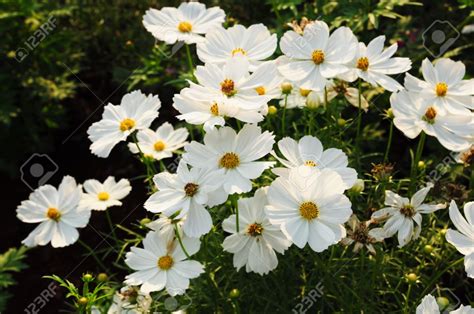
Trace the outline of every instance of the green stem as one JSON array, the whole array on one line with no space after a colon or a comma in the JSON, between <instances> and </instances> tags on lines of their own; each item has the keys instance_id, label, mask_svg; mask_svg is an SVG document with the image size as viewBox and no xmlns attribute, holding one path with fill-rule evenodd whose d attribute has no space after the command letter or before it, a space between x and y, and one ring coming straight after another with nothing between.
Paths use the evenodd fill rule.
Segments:
<instances>
[{"instance_id":1,"label":"green stem","mask_svg":"<svg viewBox=\"0 0 474 314\"><path fill-rule=\"evenodd\" d=\"M418 163L420 160L423 150L426 137L426 133L422 132L421 133L420 138L418 144L414 159L412 164L410 178L410 188L409 190L410 194L413 194L414 190L416 187L416 179L417 175Z\"/></svg>"},{"instance_id":2,"label":"green stem","mask_svg":"<svg viewBox=\"0 0 474 314\"><path fill-rule=\"evenodd\" d=\"M235 210L236 220L236 232L238 233L240 229L239 226L239 214L238 203L238 199L236 194L235 194L231 196L231 202L232 206Z\"/></svg>"},{"instance_id":3,"label":"green stem","mask_svg":"<svg viewBox=\"0 0 474 314\"><path fill-rule=\"evenodd\" d=\"M282 134L285 134L285 128L286 116L287 102L288 98L288 94L285 94L285 98L283 111L281 124Z\"/></svg>"},{"instance_id":4,"label":"green stem","mask_svg":"<svg viewBox=\"0 0 474 314\"><path fill-rule=\"evenodd\" d=\"M111 217L108 210L106 210L106 216L109 226L109 227L111 230L112 235L116 243L118 242L115 231L115 229L112 222Z\"/></svg>"},{"instance_id":5,"label":"green stem","mask_svg":"<svg viewBox=\"0 0 474 314\"><path fill-rule=\"evenodd\" d=\"M100 258L96 255L93 249L84 242L81 240L79 238L77 242L84 247L95 260L97 263L103 270L108 271L108 270L102 262Z\"/></svg>"},{"instance_id":6,"label":"green stem","mask_svg":"<svg viewBox=\"0 0 474 314\"><path fill-rule=\"evenodd\" d=\"M187 258L190 258L190 256L186 250L186 249L183 243L180 235L179 232L177 224L174 224L175 234L176 238L177 238L180 245L183 251Z\"/></svg>"},{"instance_id":7,"label":"green stem","mask_svg":"<svg viewBox=\"0 0 474 314\"><path fill-rule=\"evenodd\" d=\"M361 105L362 97L361 83L361 79L359 77L358 84L358 108L357 125L356 144L357 161L358 161L359 167L360 169L360 143L361 125L362 109Z\"/></svg>"},{"instance_id":8,"label":"green stem","mask_svg":"<svg viewBox=\"0 0 474 314\"><path fill-rule=\"evenodd\" d=\"M393 120L392 120L390 125L389 136L387 145L384 157L384 163L386 163L388 159L388 155L391 147L393 134L393 129L394 123L393 125Z\"/></svg>"},{"instance_id":9,"label":"green stem","mask_svg":"<svg viewBox=\"0 0 474 314\"><path fill-rule=\"evenodd\" d=\"M188 63L189 71L192 75L194 78L194 72L193 74L194 68L191 52L189 47L190 46L186 44L185 47L186 47L186 51Z\"/></svg>"},{"instance_id":10,"label":"green stem","mask_svg":"<svg viewBox=\"0 0 474 314\"><path fill-rule=\"evenodd\" d=\"M408 308L409 302L409 297L411 293L412 284L410 282L405 298L405 302L404 309L403 313L410 313L408 312L409 306Z\"/></svg>"}]
</instances>

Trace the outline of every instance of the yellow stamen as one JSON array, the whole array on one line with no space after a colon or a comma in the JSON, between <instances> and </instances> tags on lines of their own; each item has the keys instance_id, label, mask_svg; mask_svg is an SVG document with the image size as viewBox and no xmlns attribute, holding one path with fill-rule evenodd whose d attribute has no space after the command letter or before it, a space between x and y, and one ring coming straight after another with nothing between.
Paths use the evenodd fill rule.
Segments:
<instances>
[{"instance_id":1,"label":"yellow stamen","mask_svg":"<svg viewBox=\"0 0 474 314\"><path fill-rule=\"evenodd\" d=\"M110 197L109 193L105 192L102 192L98 193L98 199L101 201L107 201Z\"/></svg>"},{"instance_id":2,"label":"yellow stamen","mask_svg":"<svg viewBox=\"0 0 474 314\"><path fill-rule=\"evenodd\" d=\"M361 70L363 71L367 71L369 66L369 61L367 57L362 57L357 60L357 64L356 67Z\"/></svg>"},{"instance_id":3,"label":"yellow stamen","mask_svg":"<svg viewBox=\"0 0 474 314\"><path fill-rule=\"evenodd\" d=\"M233 169L237 167L240 163L240 160L238 155L232 152L227 152L229 153L225 153L221 158L219 162L220 167L228 169Z\"/></svg>"},{"instance_id":4,"label":"yellow stamen","mask_svg":"<svg viewBox=\"0 0 474 314\"><path fill-rule=\"evenodd\" d=\"M157 264L158 264L158 267L163 270L167 270L171 268L174 262L172 257L168 255L166 255L161 257L160 257Z\"/></svg>"},{"instance_id":5,"label":"yellow stamen","mask_svg":"<svg viewBox=\"0 0 474 314\"><path fill-rule=\"evenodd\" d=\"M314 63L318 65L324 62L325 56L324 52L321 50L314 50L312 53L312 59Z\"/></svg>"},{"instance_id":6,"label":"yellow stamen","mask_svg":"<svg viewBox=\"0 0 474 314\"><path fill-rule=\"evenodd\" d=\"M214 116L218 116L219 114L219 108L217 103L213 103L210 108L210 111Z\"/></svg>"},{"instance_id":7,"label":"yellow stamen","mask_svg":"<svg viewBox=\"0 0 474 314\"><path fill-rule=\"evenodd\" d=\"M435 120L437 113L434 107L428 107L426 111L424 117L423 115L423 120L431 124L432 124L436 121Z\"/></svg>"},{"instance_id":8,"label":"yellow stamen","mask_svg":"<svg viewBox=\"0 0 474 314\"><path fill-rule=\"evenodd\" d=\"M233 56L238 53L244 56L246 55L246 51L244 49L240 48L237 48L233 49L231 53L232 53L232 57Z\"/></svg>"},{"instance_id":9,"label":"yellow stamen","mask_svg":"<svg viewBox=\"0 0 474 314\"><path fill-rule=\"evenodd\" d=\"M235 85L234 81L230 79L226 79L220 84L221 86L221 90L224 94L228 96L232 96L236 94Z\"/></svg>"},{"instance_id":10,"label":"yellow stamen","mask_svg":"<svg viewBox=\"0 0 474 314\"><path fill-rule=\"evenodd\" d=\"M55 221L58 221L60 219L61 215L61 214L57 208L51 207L49 207L47 213L47 217Z\"/></svg>"},{"instance_id":11,"label":"yellow stamen","mask_svg":"<svg viewBox=\"0 0 474 314\"><path fill-rule=\"evenodd\" d=\"M313 161L309 160L305 162L305 165L311 167L315 167L316 165L317 164Z\"/></svg>"},{"instance_id":12,"label":"yellow stamen","mask_svg":"<svg viewBox=\"0 0 474 314\"><path fill-rule=\"evenodd\" d=\"M261 86L260 86L256 88L255 87L256 92L260 95L265 95L266 91L265 87Z\"/></svg>"},{"instance_id":13,"label":"yellow stamen","mask_svg":"<svg viewBox=\"0 0 474 314\"><path fill-rule=\"evenodd\" d=\"M178 30L183 33L188 33L192 31L192 24L186 21L182 21L184 22L180 22L178 26Z\"/></svg>"},{"instance_id":14,"label":"yellow stamen","mask_svg":"<svg viewBox=\"0 0 474 314\"><path fill-rule=\"evenodd\" d=\"M261 224L257 223L252 223L254 224L249 225L247 229L247 233L251 236L255 237L261 235L264 229Z\"/></svg>"},{"instance_id":15,"label":"yellow stamen","mask_svg":"<svg viewBox=\"0 0 474 314\"><path fill-rule=\"evenodd\" d=\"M166 146L164 142L159 140L160 141L157 141L154 145L154 149L159 152L164 150Z\"/></svg>"},{"instance_id":16,"label":"yellow stamen","mask_svg":"<svg viewBox=\"0 0 474 314\"><path fill-rule=\"evenodd\" d=\"M190 197L194 196L198 191L199 185L198 185L194 183L187 183L184 188L185 192L186 195Z\"/></svg>"},{"instance_id":17,"label":"yellow stamen","mask_svg":"<svg viewBox=\"0 0 474 314\"><path fill-rule=\"evenodd\" d=\"M307 220L312 220L318 217L319 215L319 210L317 206L317 205L312 202L304 202L299 206L300 215Z\"/></svg>"},{"instance_id":18,"label":"yellow stamen","mask_svg":"<svg viewBox=\"0 0 474 314\"><path fill-rule=\"evenodd\" d=\"M437 96L442 97L446 95L448 90L448 87L446 83L442 82L436 84L436 92Z\"/></svg>"},{"instance_id":19,"label":"yellow stamen","mask_svg":"<svg viewBox=\"0 0 474 314\"><path fill-rule=\"evenodd\" d=\"M127 118L123 120L122 120L120 124L120 130L123 132L131 130L135 125L135 121L133 119Z\"/></svg>"}]
</instances>

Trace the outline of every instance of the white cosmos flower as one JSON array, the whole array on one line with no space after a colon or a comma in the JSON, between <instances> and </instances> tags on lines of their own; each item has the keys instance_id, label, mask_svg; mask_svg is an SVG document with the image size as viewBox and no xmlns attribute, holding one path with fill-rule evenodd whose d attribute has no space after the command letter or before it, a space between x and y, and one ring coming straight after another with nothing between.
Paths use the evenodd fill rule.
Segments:
<instances>
[{"instance_id":1,"label":"white cosmos flower","mask_svg":"<svg viewBox=\"0 0 474 314\"><path fill-rule=\"evenodd\" d=\"M431 136L436 137L441 144L449 150L456 151L461 151L470 147L470 138L474 133L474 113L460 115L448 114L443 115L438 106L431 105L424 102L419 93L408 92L404 90L391 95L390 100L394 115L394 124L400 130L409 138L416 138L422 131Z\"/></svg>"},{"instance_id":2,"label":"white cosmos flower","mask_svg":"<svg viewBox=\"0 0 474 314\"><path fill-rule=\"evenodd\" d=\"M82 191L81 186L76 184L75 179L69 176L65 176L57 189L50 185L43 185L30 194L29 199L22 202L17 209L17 217L22 221L26 223L40 223L22 242L26 246L31 247L39 245L45 245L50 242L52 246L56 248L71 245L77 241L79 234L76 228L82 228L86 226L89 220L91 213L90 211L79 207Z\"/></svg>"},{"instance_id":3,"label":"white cosmos flower","mask_svg":"<svg viewBox=\"0 0 474 314\"><path fill-rule=\"evenodd\" d=\"M313 168L318 170L327 169L333 170L341 176L344 188L347 189L353 186L357 179L357 172L352 168L348 168L348 157L342 150L334 148L324 150L321 141L315 137L307 135L300 139L298 142L288 136L278 142L278 147L284 158L280 158L274 152L271 154L287 168L275 168L271 171L279 176L283 176L288 177L290 169L299 168L300 166Z\"/></svg>"},{"instance_id":4,"label":"white cosmos flower","mask_svg":"<svg viewBox=\"0 0 474 314\"><path fill-rule=\"evenodd\" d=\"M186 217L178 218L171 218L167 216L162 213L158 219L147 224L146 226L160 234L160 237L164 238L168 242L172 241L176 237L175 230L175 224L179 233L180 237L184 237L183 230L183 225Z\"/></svg>"},{"instance_id":5,"label":"white cosmos flower","mask_svg":"<svg viewBox=\"0 0 474 314\"><path fill-rule=\"evenodd\" d=\"M270 222L274 224L279 224L284 234L298 247L302 248L308 243L312 250L319 252L326 250L331 245L335 244L347 235L343 224L348 220L352 213L350 200L344 194L343 182L340 176L332 170L325 169L321 171L315 171L309 168L303 169L296 168L291 170L288 177L279 177L270 185L267 196L269 205L266 206L266 212Z\"/></svg>"},{"instance_id":6,"label":"white cosmos flower","mask_svg":"<svg viewBox=\"0 0 474 314\"><path fill-rule=\"evenodd\" d=\"M196 2L182 2L178 8L170 7L165 7L160 10L152 9L147 10L143 18L143 24L148 31L156 38L169 44L173 44L178 41L182 41L188 44L198 43L205 40L202 35L215 28L221 26L225 19L225 12L218 7L214 7L206 9L206 5Z\"/></svg>"},{"instance_id":7,"label":"white cosmos flower","mask_svg":"<svg viewBox=\"0 0 474 314\"><path fill-rule=\"evenodd\" d=\"M423 298L421 303L420 303L416 309L416 314L439 314L441 313L439 307L439 306L435 298L435 297L430 294L428 294ZM449 312L451 314L474 314L474 309L470 306L459 305L461 306L457 309ZM442 313L447 313L447 311L446 311Z\"/></svg>"},{"instance_id":8,"label":"white cosmos flower","mask_svg":"<svg viewBox=\"0 0 474 314\"><path fill-rule=\"evenodd\" d=\"M173 174L166 172L158 173L153 179L159 191L152 194L145 203L144 207L149 211L155 213L164 213L164 215L169 217L177 213L176 219L186 217L183 227L184 232L191 237L198 237L208 232L212 226L212 219L209 213L205 208L204 205L214 206L225 202L227 198L227 194L219 192L212 193L221 187L222 183L223 170L210 171L206 169L193 168L189 169L187 164L181 160L178 166L177 173Z\"/></svg>"},{"instance_id":9,"label":"white cosmos flower","mask_svg":"<svg viewBox=\"0 0 474 314\"><path fill-rule=\"evenodd\" d=\"M455 230L449 229L446 234L446 238L448 242L455 246L458 251L465 256L465 269L469 278L474 278L474 202L469 202L464 205L464 212L466 219L462 216L455 202L451 201L449 209L449 215L451 220L457 229L457 231Z\"/></svg>"},{"instance_id":10,"label":"white cosmos flower","mask_svg":"<svg viewBox=\"0 0 474 314\"><path fill-rule=\"evenodd\" d=\"M390 47L384 50L385 35L374 38L367 46L363 43L359 43L355 58L349 63L350 71L340 76L345 80L351 82L359 77L374 86L380 86L389 91L394 92L403 89L403 86L388 75L392 75L407 72L411 67L411 62L409 58L404 58L398 57L392 58L396 51L398 46L397 43L392 44Z\"/></svg>"},{"instance_id":11,"label":"white cosmos flower","mask_svg":"<svg viewBox=\"0 0 474 314\"><path fill-rule=\"evenodd\" d=\"M299 88L298 86L294 85L292 87L291 93L287 95L286 100L284 95L278 104L282 107L286 107L288 109L298 108L302 108L306 106L309 95L313 93L319 93L308 89Z\"/></svg>"},{"instance_id":12,"label":"white cosmos flower","mask_svg":"<svg viewBox=\"0 0 474 314\"><path fill-rule=\"evenodd\" d=\"M236 214L232 215L223 221L222 228L227 232L232 234L224 239L223 246L224 250L234 254L233 261L234 266L238 270L245 265L247 272L255 272L261 275L266 274L277 267L278 261L275 251L282 254L292 244L282 232L279 227L270 223L263 208L267 205L266 189L258 189L253 198L238 199L239 217L239 232L237 232L236 221Z\"/></svg>"},{"instance_id":13,"label":"white cosmos flower","mask_svg":"<svg viewBox=\"0 0 474 314\"><path fill-rule=\"evenodd\" d=\"M224 175L219 179L226 194L242 193L249 192L252 188L252 184L251 180L257 178L267 169L274 165L275 162L255 161L265 156L270 152L274 143L274 135L267 131L261 133L261 128L255 125L246 124L237 135L231 127L224 127L208 132L204 137L204 145L194 141L185 146L185 152L182 157L186 162L194 167L208 169L208 171L222 169L224 170Z\"/></svg>"},{"instance_id":14,"label":"white cosmos flower","mask_svg":"<svg viewBox=\"0 0 474 314\"><path fill-rule=\"evenodd\" d=\"M350 29L346 27L341 27L337 29L330 35L328 25L320 20L306 26L303 35L301 35L293 31L289 31L285 33L280 42L280 47L285 56L289 58L289 62L278 67L281 74L287 79L294 82L303 89L317 90L321 91L327 83L327 79L335 77L348 71L346 64L353 60L357 49L357 40Z\"/></svg>"},{"instance_id":15,"label":"white cosmos flower","mask_svg":"<svg viewBox=\"0 0 474 314\"><path fill-rule=\"evenodd\" d=\"M152 298L149 294L145 294L140 291L137 287L129 286L125 286L120 289L120 292L117 291L114 295L112 303L107 312L107 314L137 314L148 313L153 302ZM96 312L99 314L102 312L98 311Z\"/></svg>"},{"instance_id":16,"label":"white cosmos flower","mask_svg":"<svg viewBox=\"0 0 474 314\"><path fill-rule=\"evenodd\" d=\"M387 220L383 227L387 238L398 232L398 237L399 247L402 247L408 243L413 239L417 239L421 231L422 219L422 214L428 214L441 209L446 208L446 204L429 205L423 203L432 185L428 185L427 187L421 189L414 194L410 200L391 191L387 190L385 193L385 204L387 207L380 209L372 214L372 219L379 221Z\"/></svg>"},{"instance_id":17,"label":"white cosmos flower","mask_svg":"<svg viewBox=\"0 0 474 314\"><path fill-rule=\"evenodd\" d=\"M464 80L465 72L465 65L459 61L457 62L450 59L443 58L438 60L434 66L428 59L424 59L422 63L422 73L425 80L421 80L407 73L405 79L405 87L410 91L421 93L423 99L428 103L437 106L441 113L449 112L456 115L463 114L469 115L474 108L474 79Z\"/></svg>"},{"instance_id":18,"label":"white cosmos flower","mask_svg":"<svg viewBox=\"0 0 474 314\"><path fill-rule=\"evenodd\" d=\"M327 95L328 101L333 99L339 95L343 96L351 105L357 108L359 107L359 93L358 89L353 87L349 87L348 84L343 81L339 81L336 83L331 80L327 86ZM361 94L361 102L360 107L367 113L369 105L365 97Z\"/></svg>"},{"instance_id":19,"label":"white cosmos flower","mask_svg":"<svg viewBox=\"0 0 474 314\"><path fill-rule=\"evenodd\" d=\"M265 59L271 56L277 48L277 38L276 34L271 35L266 26L262 24L254 24L247 28L239 24L226 29L219 27L209 31L206 35L206 40L201 42L197 46L197 52L199 59L205 63L214 63L222 66L228 60L237 56L242 57L248 60L250 64L250 70L252 71Z\"/></svg>"},{"instance_id":20,"label":"white cosmos flower","mask_svg":"<svg viewBox=\"0 0 474 314\"><path fill-rule=\"evenodd\" d=\"M190 87L182 90L181 95L192 100L205 101L209 104L217 103L217 105L223 102L227 105L240 109L258 111L267 104L271 97L265 94L261 95L257 92L257 88L270 83L274 78L271 72L267 72L261 71L249 74L248 62L242 58L233 58L222 67L212 64L207 64L203 66L198 66L194 73L200 85L190 82ZM213 110L217 113L219 108Z\"/></svg>"},{"instance_id":21,"label":"white cosmos flower","mask_svg":"<svg viewBox=\"0 0 474 314\"><path fill-rule=\"evenodd\" d=\"M110 176L102 183L94 179L86 180L83 185L85 192L82 196L80 204L81 207L85 207L90 210L105 210L109 207L122 205L121 199L122 199L128 195L132 189L130 183L127 179L122 179L118 182L116 182L114 177Z\"/></svg>"},{"instance_id":22,"label":"white cosmos flower","mask_svg":"<svg viewBox=\"0 0 474 314\"><path fill-rule=\"evenodd\" d=\"M385 233L382 228L369 228L373 221L371 220L361 222L356 215L353 214L349 219L347 223L349 227L347 231L347 237L342 239L341 242L344 245L348 246L354 243L353 253L356 253L365 246L370 253L375 255L376 251L373 245L375 243L383 241L385 237Z\"/></svg>"},{"instance_id":23,"label":"white cosmos flower","mask_svg":"<svg viewBox=\"0 0 474 314\"><path fill-rule=\"evenodd\" d=\"M439 307L437 303L435 298L430 293L423 298L421 303L417 306L416 310L416 314L436 314L440 313Z\"/></svg>"},{"instance_id":24,"label":"white cosmos flower","mask_svg":"<svg viewBox=\"0 0 474 314\"><path fill-rule=\"evenodd\" d=\"M124 95L119 106L115 105L109 103L105 108L101 120L91 125L87 132L92 143L90 147L92 153L100 157L107 158L115 145L124 140L132 133L136 130L140 130L148 128L152 122L158 115L158 111L161 106L158 96L149 95L147 96L139 91L134 91Z\"/></svg>"},{"instance_id":25,"label":"white cosmos flower","mask_svg":"<svg viewBox=\"0 0 474 314\"><path fill-rule=\"evenodd\" d=\"M133 247L126 255L125 263L136 272L126 276L125 284L130 285L141 285L140 289L142 293L148 293L165 289L172 296L184 294L189 285L189 279L195 278L205 271L199 262L191 260L186 260L186 256L181 247L176 241L170 244L166 242L164 238L160 237L158 233L151 231L146 236L143 241L143 248ZM195 254L199 249L200 244L199 239L194 239L186 237L182 239L183 245L189 255Z\"/></svg>"},{"instance_id":26,"label":"white cosmos flower","mask_svg":"<svg viewBox=\"0 0 474 314\"><path fill-rule=\"evenodd\" d=\"M148 129L140 130L137 134L138 144L142 152L146 156L150 156L157 160L171 157L175 151L181 148L187 143L186 139L188 136L188 132L186 128L179 128L174 130L172 125L166 121L155 131ZM139 153L138 146L134 143L129 143L129 148L131 152L136 154Z\"/></svg>"}]
</instances>

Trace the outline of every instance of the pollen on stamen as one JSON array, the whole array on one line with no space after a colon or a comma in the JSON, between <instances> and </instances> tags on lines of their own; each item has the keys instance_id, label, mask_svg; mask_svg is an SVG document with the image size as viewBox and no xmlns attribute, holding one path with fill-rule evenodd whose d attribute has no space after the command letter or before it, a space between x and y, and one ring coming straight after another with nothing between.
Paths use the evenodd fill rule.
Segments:
<instances>
[{"instance_id":1,"label":"pollen on stamen","mask_svg":"<svg viewBox=\"0 0 474 314\"><path fill-rule=\"evenodd\" d=\"M219 164L221 168L232 169L236 168L240 163L240 160L238 155L232 152L228 152L223 155L219 161Z\"/></svg>"},{"instance_id":2,"label":"pollen on stamen","mask_svg":"<svg viewBox=\"0 0 474 314\"><path fill-rule=\"evenodd\" d=\"M315 64L318 65L324 62L325 58L325 55L323 51L321 50L314 50L312 53L312 59Z\"/></svg>"},{"instance_id":3,"label":"pollen on stamen","mask_svg":"<svg viewBox=\"0 0 474 314\"><path fill-rule=\"evenodd\" d=\"M266 90L264 86L260 86L256 88L255 87L256 92L260 95L264 95L266 94Z\"/></svg>"},{"instance_id":4,"label":"pollen on stamen","mask_svg":"<svg viewBox=\"0 0 474 314\"><path fill-rule=\"evenodd\" d=\"M127 118L123 120L122 120L119 127L122 132L128 131L132 129L135 125L135 121L133 119Z\"/></svg>"},{"instance_id":5,"label":"pollen on stamen","mask_svg":"<svg viewBox=\"0 0 474 314\"><path fill-rule=\"evenodd\" d=\"M311 160L307 160L306 162L305 160L305 165L311 167L316 167L317 164L313 161Z\"/></svg>"},{"instance_id":6,"label":"pollen on stamen","mask_svg":"<svg viewBox=\"0 0 474 314\"><path fill-rule=\"evenodd\" d=\"M400 213L404 215L405 216L410 218L414 216L416 212L414 207L410 204L406 204L400 209Z\"/></svg>"},{"instance_id":7,"label":"pollen on stamen","mask_svg":"<svg viewBox=\"0 0 474 314\"><path fill-rule=\"evenodd\" d=\"M187 183L184 188L186 196L191 197L195 195L198 191L199 185L194 183Z\"/></svg>"},{"instance_id":8,"label":"pollen on stamen","mask_svg":"<svg viewBox=\"0 0 474 314\"><path fill-rule=\"evenodd\" d=\"M231 53L233 57L234 56L237 54L240 54L244 56L247 54L245 50L239 47L240 48L237 48L233 49Z\"/></svg>"},{"instance_id":9,"label":"pollen on stamen","mask_svg":"<svg viewBox=\"0 0 474 314\"><path fill-rule=\"evenodd\" d=\"M103 192L98 193L98 195L97 196L100 201L107 201L110 197L109 193L103 191Z\"/></svg>"},{"instance_id":10,"label":"pollen on stamen","mask_svg":"<svg viewBox=\"0 0 474 314\"><path fill-rule=\"evenodd\" d=\"M430 124L433 124L435 121L436 115L437 117L437 112L434 107L428 107L423 117L421 118L425 121Z\"/></svg>"},{"instance_id":11,"label":"pollen on stamen","mask_svg":"<svg viewBox=\"0 0 474 314\"><path fill-rule=\"evenodd\" d=\"M357 60L357 64L356 67L362 71L367 71L369 66L369 61L367 57L362 57Z\"/></svg>"},{"instance_id":12,"label":"pollen on stamen","mask_svg":"<svg viewBox=\"0 0 474 314\"><path fill-rule=\"evenodd\" d=\"M219 108L217 103L213 103L210 108L211 115L212 113L214 116L218 116L219 114Z\"/></svg>"},{"instance_id":13,"label":"pollen on stamen","mask_svg":"<svg viewBox=\"0 0 474 314\"><path fill-rule=\"evenodd\" d=\"M300 215L307 220L312 220L318 217L319 217L319 209L315 203L311 202L303 202L299 207Z\"/></svg>"},{"instance_id":14,"label":"pollen on stamen","mask_svg":"<svg viewBox=\"0 0 474 314\"><path fill-rule=\"evenodd\" d=\"M180 22L178 26L178 30L183 33L188 33L192 31L192 24L186 21L182 21L184 22Z\"/></svg>"},{"instance_id":15,"label":"pollen on stamen","mask_svg":"<svg viewBox=\"0 0 474 314\"><path fill-rule=\"evenodd\" d=\"M221 90L223 94L230 97L235 95L236 94L235 85L234 81L230 79L226 79L220 84L221 86Z\"/></svg>"},{"instance_id":16,"label":"pollen on stamen","mask_svg":"<svg viewBox=\"0 0 474 314\"><path fill-rule=\"evenodd\" d=\"M47 214L46 214L48 218L54 220L54 221L58 221L60 219L61 215L61 214L57 208L51 207L49 208L48 209Z\"/></svg>"},{"instance_id":17,"label":"pollen on stamen","mask_svg":"<svg viewBox=\"0 0 474 314\"><path fill-rule=\"evenodd\" d=\"M168 255L166 255L159 258L157 263L159 268L163 270L169 270L172 266L174 262L172 257Z\"/></svg>"},{"instance_id":18,"label":"pollen on stamen","mask_svg":"<svg viewBox=\"0 0 474 314\"><path fill-rule=\"evenodd\" d=\"M261 235L264 229L262 225L258 223L252 223L254 224L250 224L247 229L247 234L248 234L253 237L255 237Z\"/></svg>"},{"instance_id":19,"label":"pollen on stamen","mask_svg":"<svg viewBox=\"0 0 474 314\"><path fill-rule=\"evenodd\" d=\"M446 96L448 89L448 87L446 83L442 82L436 84L436 92L437 96L441 97Z\"/></svg>"},{"instance_id":20,"label":"pollen on stamen","mask_svg":"<svg viewBox=\"0 0 474 314\"><path fill-rule=\"evenodd\" d=\"M160 140L155 143L154 144L154 150L158 152L160 152L164 150L166 146L164 142Z\"/></svg>"}]
</instances>

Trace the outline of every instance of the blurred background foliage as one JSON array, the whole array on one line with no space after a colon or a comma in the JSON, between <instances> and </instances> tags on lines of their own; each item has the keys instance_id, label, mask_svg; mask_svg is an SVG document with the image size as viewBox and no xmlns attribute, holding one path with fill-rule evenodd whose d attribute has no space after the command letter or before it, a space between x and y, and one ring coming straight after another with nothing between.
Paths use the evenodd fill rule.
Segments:
<instances>
[{"instance_id":1,"label":"blurred background foliage","mask_svg":"<svg viewBox=\"0 0 474 314\"><path fill-rule=\"evenodd\" d=\"M43 0L0 0L0 66L0 140L2 144L0 160L0 172L17 186L25 188L18 179L20 165L33 153L61 153L53 158L66 171L86 177L103 177L107 174L134 176L142 165L131 164L129 160L117 162L118 152L108 160L99 160L88 153L87 127L100 117L103 103L111 102L118 105L123 94L132 89L140 89L148 93L159 94L163 105L160 111L160 121L173 120L176 113L172 107L172 96L184 86L188 67L184 48L171 54L172 47L157 43L141 24L143 13L150 7L178 6L180 1L86 0L47 1ZM460 32L469 24L473 24L474 0L425 1L389 0L378 1L370 0L313 1L295 0L214 0L203 2L210 6L218 5L227 12L226 25L263 23L280 36L289 28L288 23L306 17L310 19L322 19L332 27L349 26L364 43L379 35L387 36L386 45L396 42L400 45L397 55L411 58L413 62L412 74L417 75L422 58L432 58L423 45L423 32L437 20L448 21ZM209 277L195 283L199 289L208 293L191 295L194 301L209 310L221 307L230 297L227 291L235 287L223 281L231 274L220 275L221 268L231 270L234 282L243 284L236 287L255 304L247 303L242 311L269 306L266 294L274 287L282 309L287 309L294 305L296 295L288 296L283 293L292 286L300 297L306 294L305 287L316 287L318 282L309 282L331 275L341 264L348 269L341 272L349 280L325 280L325 291L340 291L340 295L324 294L325 304L336 304L339 297L350 301L350 311L368 307L366 301L384 298L371 288L374 282L358 287L360 293L353 293L353 287L338 288L339 284L349 285L365 274L352 273L349 266L364 269L365 258L359 259L355 265L346 265L345 256L325 269L313 269L314 260L306 259L299 267L307 270L314 276L299 278L301 272L287 262L296 258L283 259L273 278L264 278L262 284L251 286L240 276L260 281L261 277L233 271L230 254L226 254L225 265L213 264L213 260L206 260L223 252L219 251L201 257L214 271ZM372 101L369 114L364 115L364 143L368 152L383 152L389 122L380 117L389 106L387 94L373 88L364 95ZM402 273L414 270L415 266L402 263L402 257L389 261L391 255L378 254L374 261L380 267L374 267L370 278L388 277L387 282L400 282L398 287L387 287L385 303L379 307L396 312L394 304L396 288L406 288L406 283L394 277ZM464 32L444 55L466 63L468 76L472 73L473 33ZM406 171L401 163L409 161L407 141L397 130L390 160L397 160L397 170ZM38 256L50 266L48 272L68 272L70 267L45 247L43 253L35 253L31 260L36 263ZM438 255L429 255L423 259L423 266L429 274L447 263L440 251L456 254L443 241ZM55 25L34 49L28 47L30 37L53 17ZM427 148L434 160L427 161L427 166L436 165L448 154L436 141L430 141ZM19 312L39 291L19 288L15 293ZM44 284L40 278L46 269L40 264L31 264L31 272L26 274L29 285ZM465 273L458 271L454 277L447 273L441 279L451 287L462 285ZM212 233L204 239L204 249L217 249L221 240L218 233ZM28 195L23 190L7 198L7 208L12 210ZM423 241L412 244L420 249L441 236L433 228ZM18 244L24 237L18 230L20 222L16 221L10 232L13 236L6 242ZM454 196L448 185L441 185L436 192L449 200ZM334 145L346 149L346 144L334 138L328 138L323 141L328 147ZM456 182L463 170L460 165L457 171L450 171L446 181ZM349 108L342 114L346 119L354 118L354 108ZM234 300L223 307L226 312L235 310ZM331 251L317 257L321 260L332 259ZM290 286L283 290L275 286L284 281ZM289 118L298 121L298 112L291 112ZM363 167L369 172L372 165L368 163ZM84 237L97 238L93 232ZM381 204L367 204L368 209ZM288 254L310 254L293 251ZM84 173L84 167L93 169ZM442 221L448 221L445 214ZM20 50L28 54L22 56Z\"/></svg>"}]
</instances>

